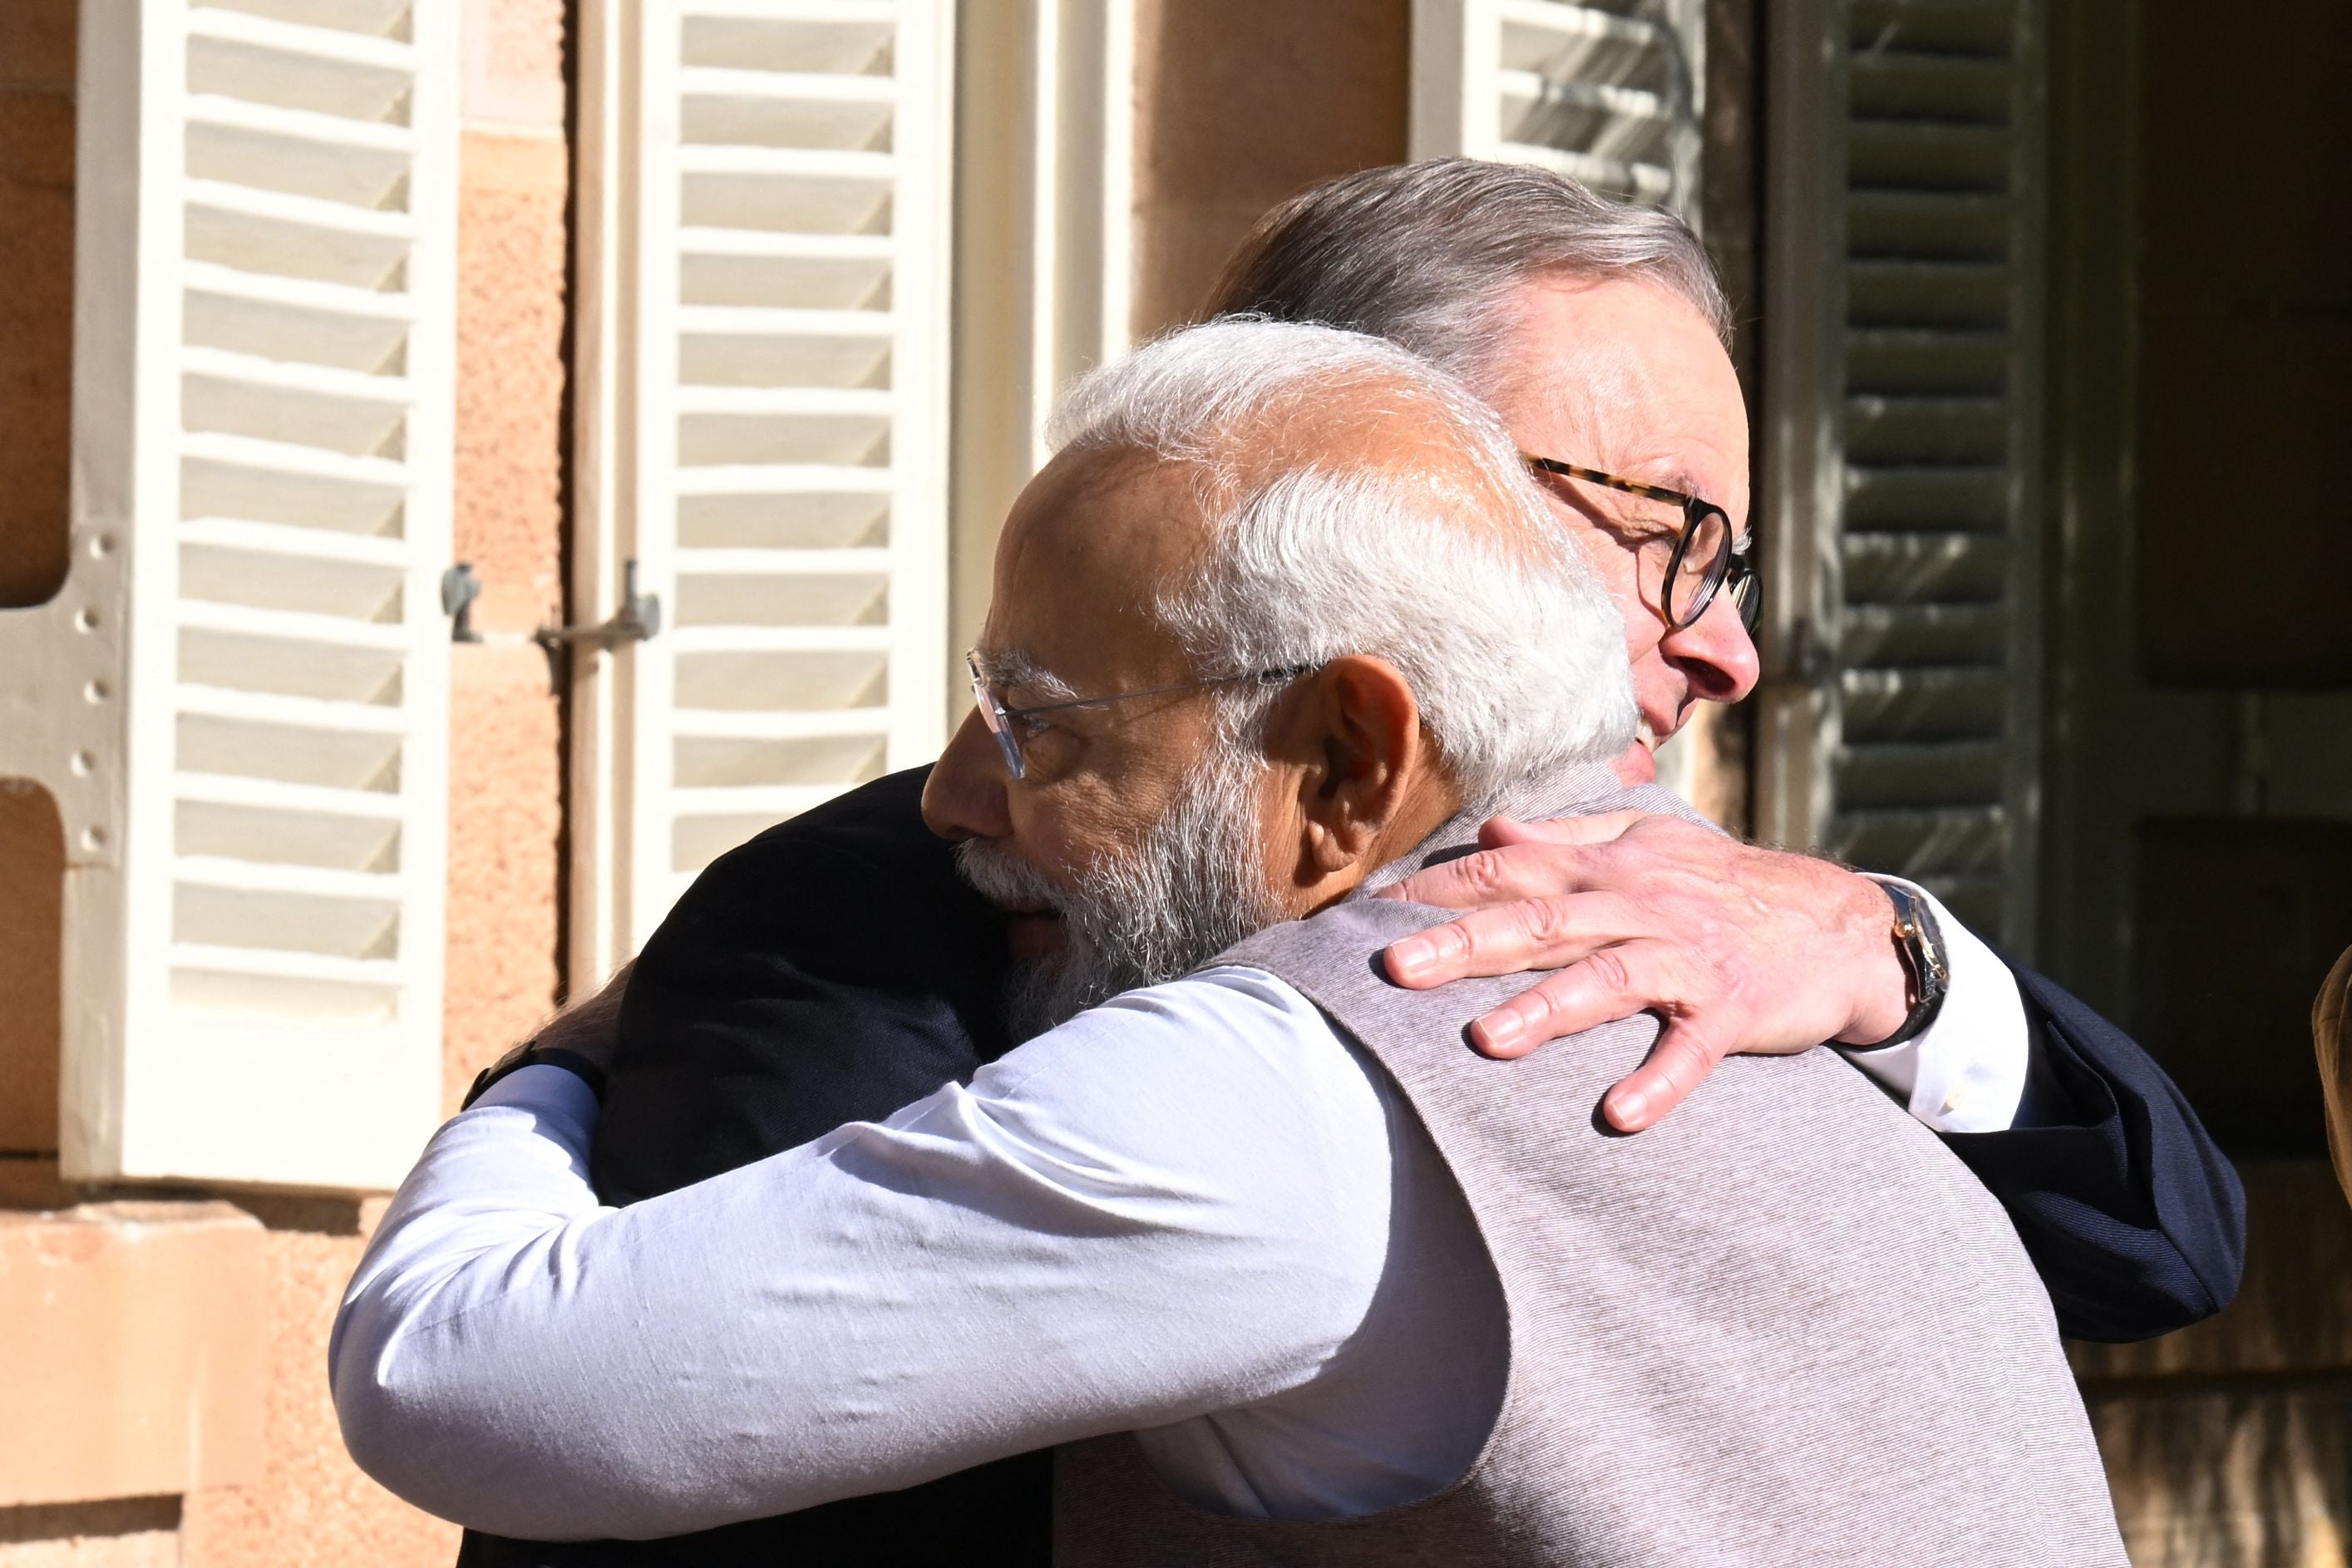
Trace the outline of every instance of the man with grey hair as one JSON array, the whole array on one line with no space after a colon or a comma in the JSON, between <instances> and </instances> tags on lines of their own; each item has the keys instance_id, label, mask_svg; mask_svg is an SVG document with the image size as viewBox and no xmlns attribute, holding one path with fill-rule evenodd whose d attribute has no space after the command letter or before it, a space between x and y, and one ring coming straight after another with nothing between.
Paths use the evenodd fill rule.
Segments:
<instances>
[{"instance_id":1,"label":"man with grey hair","mask_svg":"<svg viewBox=\"0 0 2352 1568\"><path fill-rule=\"evenodd\" d=\"M1389 950L1389 971L1410 986L1533 969L1557 970L1473 1026L1480 1047L1504 1055L1647 1008L1665 1021L1657 1052L1609 1094L1603 1114L1626 1131L1654 1125L1728 1053L1838 1047L1938 1133L2009 1210L2073 1337L2150 1338L2217 1312L2235 1293L2244 1247L2243 1197L2234 1173L2169 1079L2129 1037L2045 977L2000 958L1916 887L1859 876L1826 858L1737 843L1664 816L1556 825L1489 824L1485 853L1414 881L1413 895L1432 903L1491 906ZM1654 777L1650 753L1704 702L1737 702L1756 686L1758 584L1746 561L1748 466L1746 411L1727 354L1732 313L1703 247L1671 214L1618 204L1537 167L1443 159L1352 174L1302 192L1265 215L1228 263L1206 310L1329 322L1388 337L1451 369L1501 415L1543 484L1555 515L1587 550L1623 615L1643 732L1616 765L1629 781ZM1949 987L1930 998L1888 942L1888 899L1911 905L1903 923L1938 929Z\"/></svg>"},{"instance_id":2,"label":"man with grey hair","mask_svg":"<svg viewBox=\"0 0 2352 1568\"><path fill-rule=\"evenodd\" d=\"M1920 1126L1820 1054L1730 1066L1664 1130L1635 1142L1609 1135L1591 1108L1656 1035L1654 1021L1589 1031L1576 1047L1502 1063L1461 1049L1460 1030L1495 989L1399 990L1365 960L1435 912L1362 894L1467 842L1488 810L1679 809L1606 773L1634 723L1612 607L1490 412L1442 373L1382 341L1313 327L1232 322L1191 330L1091 376L1071 397L1066 445L1007 520L977 664L982 700L932 773L924 816L1008 904L1056 1015L1126 990L895 1115L622 1210L600 1208L583 1172L596 1107L586 1082L553 1065L524 1065L441 1131L383 1219L335 1328L334 1392L353 1456L396 1492L471 1525L543 1539L656 1536L784 1511L1063 1443L1056 1557L1089 1563L2123 1563L2098 1461L2045 1299L2000 1208ZM1700 1327L1697 1346L1625 1332L1659 1311ZM1507 609L1541 649L1532 658L1494 623ZM1728 1180L1777 1162L1805 1180Z\"/></svg>"},{"instance_id":3,"label":"man with grey hair","mask_svg":"<svg viewBox=\"0 0 2352 1568\"><path fill-rule=\"evenodd\" d=\"M1942 997L1915 992L1890 933L1890 894L1826 861L1745 846L1664 815L1486 825L1486 849L1414 881L1419 899L1494 907L1396 944L1386 964L1412 986L1516 967L1569 966L1472 1026L1482 1049L1515 1055L1543 1036L1653 1007L1671 1027L1607 1100L1603 1114L1624 1130L1651 1125L1726 1052L1801 1048L1833 1039L1973 1170L2009 1211L2071 1335L2141 1338L2208 1316L2236 1289L2243 1207L2233 1175L2170 1083L2128 1039L2062 991L1946 922ZM1624 623L1645 734L1619 759L1625 777L1647 777L1648 752L1699 702L1737 700L1756 680L1757 657L1739 616L1756 605L1743 554L1748 433L1722 339L1727 312L1701 248L1672 216L1607 201L1543 170L1441 159L1360 173L1305 192L1268 215L1231 265L1210 309L1349 322L1450 363L1508 415L1518 444L1570 469L1545 473L1548 503L1601 572ZM964 1080L1012 1045L1000 1004L1006 936L998 912L973 899L917 815L928 769L878 779L740 847L706 871L651 942L633 980L565 1016L507 1063L562 1060L610 1081L592 1163L600 1196L628 1204L797 1145L845 1121L879 1118L950 1079ZM1047 1481L1042 1453L674 1544L699 1563L856 1550L954 1553L977 1538L1008 1559L1044 1560ZM467 1563L642 1563L658 1554L624 1542L558 1549L471 1537Z\"/></svg>"}]
</instances>

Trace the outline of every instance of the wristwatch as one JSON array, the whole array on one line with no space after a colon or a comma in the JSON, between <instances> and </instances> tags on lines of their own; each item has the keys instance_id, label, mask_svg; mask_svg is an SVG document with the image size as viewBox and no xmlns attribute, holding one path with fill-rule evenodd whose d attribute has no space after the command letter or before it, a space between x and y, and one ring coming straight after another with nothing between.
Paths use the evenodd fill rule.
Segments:
<instances>
[{"instance_id":1,"label":"wristwatch","mask_svg":"<svg viewBox=\"0 0 2352 1568\"><path fill-rule=\"evenodd\" d=\"M468 1109L495 1083L525 1067L535 1065L551 1065L568 1070L585 1082L601 1104L606 1078L602 1068L583 1055L564 1048L541 1046L535 1038L519 1045L478 1075L461 1104L461 1110Z\"/></svg>"},{"instance_id":2,"label":"wristwatch","mask_svg":"<svg viewBox=\"0 0 2352 1568\"><path fill-rule=\"evenodd\" d=\"M1907 887L1890 882L1878 883L1894 906L1895 917L1891 934L1906 973L1912 1005L1902 1026L1886 1039L1857 1049L1873 1050L1906 1043L1927 1029L1935 1021L1948 989L1949 973L1941 936L1929 903Z\"/></svg>"}]
</instances>

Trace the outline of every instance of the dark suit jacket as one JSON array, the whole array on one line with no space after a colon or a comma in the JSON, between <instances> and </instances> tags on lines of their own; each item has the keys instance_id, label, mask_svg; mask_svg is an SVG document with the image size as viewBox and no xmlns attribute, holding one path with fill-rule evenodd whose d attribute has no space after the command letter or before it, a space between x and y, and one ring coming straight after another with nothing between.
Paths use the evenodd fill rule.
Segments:
<instances>
[{"instance_id":1,"label":"dark suit jacket","mask_svg":"<svg viewBox=\"0 0 2352 1568\"><path fill-rule=\"evenodd\" d=\"M925 769L877 781L762 835L707 869L646 946L629 984L591 1173L605 1202L632 1203L807 1142L848 1121L878 1119L991 1061L1007 1047L999 1006L1004 936L995 914L955 877L950 847L922 828L918 811ZM2235 1176L2165 1075L2128 1038L2042 977L2021 969L2036 1063L2017 1130L1947 1139L2010 1211L2071 1335L2123 1340L2161 1333L2216 1311L2235 1291L2242 1248L2242 1197ZM664 1542L539 1546L468 1535L460 1568L591 1564L995 1562L1045 1563L1048 1559L1049 1469L1042 1453L999 1462L908 1490L854 1500Z\"/></svg>"},{"instance_id":2,"label":"dark suit jacket","mask_svg":"<svg viewBox=\"0 0 2352 1568\"><path fill-rule=\"evenodd\" d=\"M2129 1037L2045 976L2011 963L2024 1002L2032 1039L2028 1087L2011 1131L1946 1136L1945 1141L2007 1209L2055 1306L2062 1332L2074 1338L2123 1342L2168 1333L2220 1311L2237 1292L2243 1262L2245 1205L2240 1179L2170 1079Z\"/></svg>"},{"instance_id":3,"label":"dark suit jacket","mask_svg":"<svg viewBox=\"0 0 2352 1568\"><path fill-rule=\"evenodd\" d=\"M709 867L647 943L625 991L619 1041L592 1157L592 1177L603 1200L620 1205L661 1194L813 1140L847 1121L880 1119L952 1080L963 1080L1003 1052L1003 923L954 873L951 847L927 832L919 817L925 768L886 777L766 832ZM1049 1558L1050 1456L1042 1452L994 1463L904 1491L860 1498L665 1542L541 1545L467 1533L458 1568L615 1568L955 1563L974 1561L1045 1564Z\"/></svg>"}]
</instances>

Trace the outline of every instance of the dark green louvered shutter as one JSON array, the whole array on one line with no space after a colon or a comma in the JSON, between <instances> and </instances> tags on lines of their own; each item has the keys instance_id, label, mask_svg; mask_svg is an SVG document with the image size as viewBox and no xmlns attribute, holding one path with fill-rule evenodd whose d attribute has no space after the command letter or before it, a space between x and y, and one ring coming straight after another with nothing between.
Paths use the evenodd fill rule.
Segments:
<instances>
[{"instance_id":1,"label":"dark green louvered shutter","mask_svg":"<svg viewBox=\"0 0 2352 1568\"><path fill-rule=\"evenodd\" d=\"M2039 0L1802 0L1776 13L1767 197L1763 504L1770 591L1759 774L1759 827L1766 836L1924 882L1976 929L2021 949L2031 942L2041 642L2039 563L2042 116Z\"/></svg>"}]
</instances>

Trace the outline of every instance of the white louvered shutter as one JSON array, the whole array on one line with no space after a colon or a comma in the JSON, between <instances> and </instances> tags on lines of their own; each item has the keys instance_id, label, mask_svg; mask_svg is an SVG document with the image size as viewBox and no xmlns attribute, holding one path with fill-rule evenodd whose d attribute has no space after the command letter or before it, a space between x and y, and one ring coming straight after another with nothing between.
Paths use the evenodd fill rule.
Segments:
<instances>
[{"instance_id":1,"label":"white louvered shutter","mask_svg":"<svg viewBox=\"0 0 2352 1568\"><path fill-rule=\"evenodd\" d=\"M636 103L635 165L604 211L635 242L614 246L604 287L627 305L614 333L626 380L607 439L626 453L635 482L616 479L605 552L637 562L639 590L661 600L661 631L611 656L609 721L610 963L636 950L700 868L724 851L847 787L934 756L944 737L939 676L945 664L949 98L952 62L950 0L645 0L609 67L616 93Z\"/></svg>"},{"instance_id":2,"label":"white louvered shutter","mask_svg":"<svg viewBox=\"0 0 2352 1568\"><path fill-rule=\"evenodd\" d=\"M64 1162L77 1177L203 1178L334 1189L394 1185L435 1123L439 1102L448 632L436 585L448 559L453 329L456 0L151 0L83 7L74 432L74 571L49 606L0 619L0 770L38 777L58 796L68 832Z\"/></svg>"},{"instance_id":3,"label":"white louvered shutter","mask_svg":"<svg viewBox=\"0 0 2352 1568\"><path fill-rule=\"evenodd\" d=\"M1784 19L1779 95L1813 127L1784 126L1773 152L1768 318L1781 354L1767 363L1771 628L1759 796L1766 833L1924 882L1973 926L2020 949L2030 943L2040 679L2039 525L2041 89L2036 0L1807 0Z\"/></svg>"},{"instance_id":4,"label":"white louvered shutter","mask_svg":"<svg viewBox=\"0 0 2352 1568\"><path fill-rule=\"evenodd\" d=\"M1705 29L1703 0L1609 0L1574 5L1562 0L1414 0L1411 146L1413 158L1458 155L1546 166L1613 196L1664 206L1696 220Z\"/></svg>"}]
</instances>

